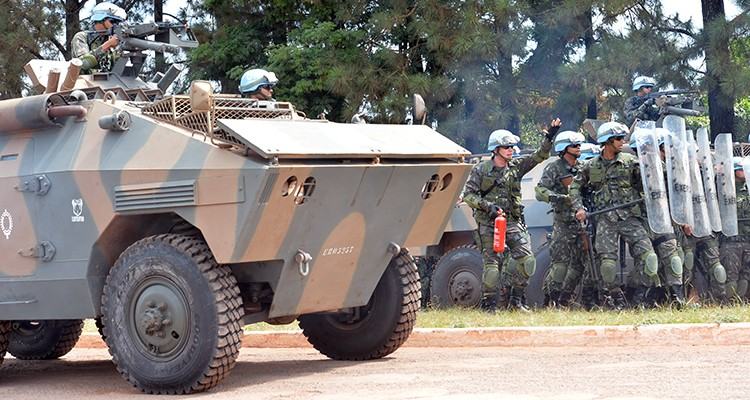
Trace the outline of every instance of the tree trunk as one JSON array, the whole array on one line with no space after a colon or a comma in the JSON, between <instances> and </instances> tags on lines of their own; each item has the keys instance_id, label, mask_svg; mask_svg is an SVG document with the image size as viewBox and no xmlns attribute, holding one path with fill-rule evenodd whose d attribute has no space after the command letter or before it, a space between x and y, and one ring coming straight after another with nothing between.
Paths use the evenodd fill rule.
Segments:
<instances>
[{"instance_id":1,"label":"tree trunk","mask_svg":"<svg viewBox=\"0 0 750 400\"><path fill-rule=\"evenodd\" d=\"M63 55L64 59L69 60L71 56L70 49L73 36L79 31L81 30L79 14L82 4L77 0L65 0L65 39L66 37L65 46L65 51Z\"/></svg>"},{"instance_id":2,"label":"tree trunk","mask_svg":"<svg viewBox=\"0 0 750 400\"><path fill-rule=\"evenodd\" d=\"M582 19L584 31L583 36L583 40L586 53L586 57L590 54L590 50L594 44L592 9L590 8L585 11ZM590 97L586 113L586 118L591 119L597 119L598 110L597 105L597 97L595 91L594 95ZM584 89L589 94L593 88L589 87L587 83Z\"/></svg>"},{"instance_id":3,"label":"tree trunk","mask_svg":"<svg viewBox=\"0 0 750 400\"><path fill-rule=\"evenodd\" d=\"M735 96L731 89L723 89L722 84L727 81L727 75L730 69L729 34L725 14L723 0L701 0L704 30L706 65L707 70L706 79L708 90L708 101L710 124L710 130L712 138L721 133L734 132L734 108Z\"/></svg>"}]
</instances>

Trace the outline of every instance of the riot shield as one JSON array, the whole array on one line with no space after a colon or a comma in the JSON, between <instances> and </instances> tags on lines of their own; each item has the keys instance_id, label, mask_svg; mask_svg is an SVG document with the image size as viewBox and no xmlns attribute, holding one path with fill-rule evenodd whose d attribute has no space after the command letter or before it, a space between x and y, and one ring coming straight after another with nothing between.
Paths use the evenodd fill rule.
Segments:
<instances>
[{"instance_id":1,"label":"riot shield","mask_svg":"<svg viewBox=\"0 0 750 400\"><path fill-rule=\"evenodd\" d=\"M715 140L715 165L717 190L722 226L722 233L726 236L736 236L738 233L738 227L734 170L733 165L733 158L732 133L720 133Z\"/></svg>"},{"instance_id":2,"label":"riot shield","mask_svg":"<svg viewBox=\"0 0 750 400\"><path fill-rule=\"evenodd\" d=\"M672 217L675 222L682 225L694 226L692 204L692 191L690 177L685 125L684 118L677 116L669 115L664 118L663 125L669 132L665 139L664 145L667 170L667 182L669 197L669 205Z\"/></svg>"},{"instance_id":3,"label":"riot shield","mask_svg":"<svg viewBox=\"0 0 750 400\"><path fill-rule=\"evenodd\" d=\"M688 155L692 192L693 214L694 218L693 233L694 237L705 237L711 234L711 224L705 194L703 188L703 184L700 169L698 162L698 147L694 138L691 130L688 130L686 135Z\"/></svg>"},{"instance_id":4,"label":"riot shield","mask_svg":"<svg viewBox=\"0 0 750 400\"><path fill-rule=\"evenodd\" d=\"M644 201L647 213L649 225L652 231L658 234L668 234L673 232L669 211L666 189L663 174L663 170L658 143L656 138L654 121L639 121L636 125L633 133L636 143L644 192Z\"/></svg>"},{"instance_id":5,"label":"riot shield","mask_svg":"<svg viewBox=\"0 0 750 400\"><path fill-rule=\"evenodd\" d=\"M709 136L706 128L699 128L697 132L698 160L703 181L703 186L712 231L716 232L720 232L722 227L715 181L715 174L711 152Z\"/></svg>"}]
</instances>

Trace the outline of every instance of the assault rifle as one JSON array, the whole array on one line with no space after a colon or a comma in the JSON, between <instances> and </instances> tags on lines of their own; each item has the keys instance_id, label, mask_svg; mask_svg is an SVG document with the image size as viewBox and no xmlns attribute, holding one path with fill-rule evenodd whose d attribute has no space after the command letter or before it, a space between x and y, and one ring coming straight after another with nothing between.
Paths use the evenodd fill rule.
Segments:
<instances>
[{"instance_id":1,"label":"assault rifle","mask_svg":"<svg viewBox=\"0 0 750 400\"><path fill-rule=\"evenodd\" d=\"M660 106L660 115L697 116L703 115L701 111L696 109L696 99L700 92L696 90L677 89L676 90L672 90L648 93L648 101L654 103ZM664 104L659 105L656 100L663 96L666 97Z\"/></svg>"}]
</instances>

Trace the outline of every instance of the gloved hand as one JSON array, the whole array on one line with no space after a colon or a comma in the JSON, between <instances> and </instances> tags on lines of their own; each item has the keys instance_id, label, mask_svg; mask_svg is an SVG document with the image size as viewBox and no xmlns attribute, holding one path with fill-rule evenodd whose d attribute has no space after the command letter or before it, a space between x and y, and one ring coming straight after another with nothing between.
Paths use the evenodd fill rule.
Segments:
<instances>
[{"instance_id":1,"label":"gloved hand","mask_svg":"<svg viewBox=\"0 0 750 400\"><path fill-rule=\"evenodd\" d=\"M544 130L545 134L545 136L551 143L559 130L561 125L561 119L557 118L553 120L552 121L549 126Z\"/></svg>"},{"instance_id":2,"label":"gloved hand","mask_svg":"<svg viewBox=\"0 0 750 400\"><path fill-rule=\"evenodd\" d=\"M652 98L648 98L644 103L645 106L651 106L655 104L656 99Z\"/></svg>"},{"instance_id":3,"label":"gloved hand","mask_svg":"<svg viewBox=\"0 0 750 400\"><path fill-rule=\"evenodd\" d=\"M502 215L503 213L502 209L500 208L496 205L492 204L489 209L489 214L490 218L494 220L494 219L498 217L498 215Z\"/></svg>"}]
</instances>

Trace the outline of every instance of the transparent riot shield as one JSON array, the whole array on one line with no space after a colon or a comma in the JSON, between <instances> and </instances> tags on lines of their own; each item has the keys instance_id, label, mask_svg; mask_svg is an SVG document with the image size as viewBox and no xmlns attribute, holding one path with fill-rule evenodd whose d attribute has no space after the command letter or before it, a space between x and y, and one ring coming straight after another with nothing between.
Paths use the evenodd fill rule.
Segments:
<instances>
[{"instance_id":1,"label":"transparent riot shield","mask_svg":"<svg viewBox=\"0 0 750 400\"><path fill-rule=\"evenodd\" d=\"M644 200L650 229L658 234L668 234L673 232L669 211L666 189L663 174L663 169L658 144L656 137L654 121L639 121L636 125L633 133L636 143L644 192Z\"/></svg>"},{"instance_id":2,"label":"transparent riot shield","mask_svg":"<svg viewBox=\"0 0 750 400\"><path fill-rule=\"evenodd\" d=\"M686 130L688 156L692 191L693 214L694 218L693 233L694 237L705 237L711 235L711 224L705 194L703 188L703 183L698 162L698 147L691 130Z\"/></svg>"},{"instance_id":3,"label":"transparent riot shield","mask_svg":"<svg viewBox=\"0 0 750 400\"><path fill-rule=\"evenodd\" d=\"M720 133L715 140L715 165L717 190L722 226L722 233L726 236L736 236L738 233L738 226L736 202L736 196L733 163L732 133Z\"/></svg>"},{"instance_id":4,"label":"transparent riot shield","mask_svg":"<svg viewBox=\"0 0 750 400\"><path fill-rule=\"evenodd\" d=\"M671 215L674 221L679 224L693 226L692 194L685 125L684 118L673 115L669 115L664 118L663 125L669 132L665 139L664 145L667 170L667 182Z\"/></svg>"},{"instance_id":5,"label":"transparent riot shield","mask_svg":"<svg viewBox=\"0 0 750 400\"><path fill-rule=\"evenodd\" d=\"M722 226L715 181L715 173L711 150L710 142L708 132L706 128L699 128L697 132L698 157L698 161L703 181L703 186L712 231L719 232L722 230Z\"/></svg>"}]
</instances>

